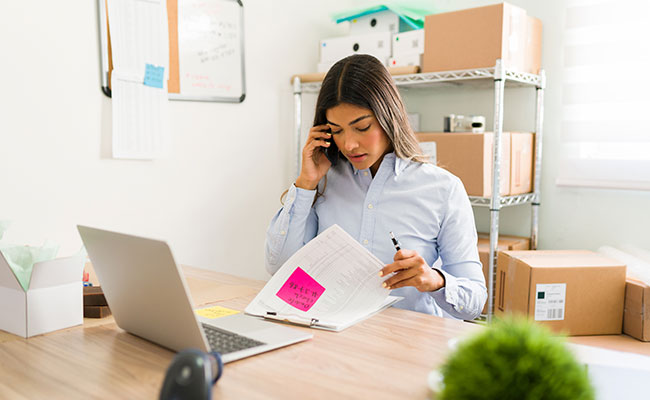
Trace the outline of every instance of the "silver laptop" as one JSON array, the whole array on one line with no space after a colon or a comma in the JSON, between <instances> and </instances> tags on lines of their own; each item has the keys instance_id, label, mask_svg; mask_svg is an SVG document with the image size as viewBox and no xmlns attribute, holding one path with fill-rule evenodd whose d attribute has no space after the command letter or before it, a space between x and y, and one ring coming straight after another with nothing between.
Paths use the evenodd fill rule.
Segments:
<instances>
[{"instance_id":1,"label":"silver laptop","mask_svg":"<svg viewBox=\"0 0 650 400\"><path fill-rule=\"evenodd\" d=\"M168 245L164 242L82 226L77 227L92 262L108 304L119 327L133 334L175 351L190 348L220 352L225 363L292 344L312 338L313 334L240 313L213 319L198 316L193 309L185 280L175 261Z\"/></svg>"}]
</instances>

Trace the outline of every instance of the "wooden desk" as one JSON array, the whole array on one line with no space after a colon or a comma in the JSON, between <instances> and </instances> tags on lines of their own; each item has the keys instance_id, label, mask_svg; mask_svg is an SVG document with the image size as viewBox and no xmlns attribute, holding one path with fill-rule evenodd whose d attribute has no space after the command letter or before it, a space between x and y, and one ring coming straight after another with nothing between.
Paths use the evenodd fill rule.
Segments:
<instances>
[{"instance_id":1,"label":"wooden desk","mask_svg":"<svg viewBox=\"0 0 650 400\"><path fill-rule=\"evenodd\" d=\"M314 336L312 340L227 364L222 378L214 388L214 399L316 399L321 398L428 399L427 376L431 369L440 365L449 351L448 340L482 329L478 325L434 317L419 313L391 308L340 333L312 330ZM174 353L123 331L109 317L101 320L85 320L84 325L27 339L3 335L0 345L0 398L20 399L25 398L122 398L126 399L157 398L166 369ZM242 310L265 283L193 268L184 268L195 306L213 303Z\"/></svg>"}]
</instances>

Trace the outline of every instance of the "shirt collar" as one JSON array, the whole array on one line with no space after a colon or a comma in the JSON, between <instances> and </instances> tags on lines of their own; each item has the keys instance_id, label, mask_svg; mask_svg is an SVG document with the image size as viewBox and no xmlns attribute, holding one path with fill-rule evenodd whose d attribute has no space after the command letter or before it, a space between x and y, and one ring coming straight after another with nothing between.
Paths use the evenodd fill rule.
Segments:
<instances>
[{"instance_id":1,"label":"shirt collar","mask_svg":"<svg viewBox=\"0 0 650 400\"><path fill-rule=\"evenodd\" d=\"M385 164L389 167L393 169L395 176L399 176L399 175L406 167L409 163L409 160L407 160L397 157L394 152L391 152L386 154L382 160L380 167ZM354 175L358 175L359 172L364 170L359 170L354 167L351 162L349 163L353 171Z\"/></svg>"}]
</instances>

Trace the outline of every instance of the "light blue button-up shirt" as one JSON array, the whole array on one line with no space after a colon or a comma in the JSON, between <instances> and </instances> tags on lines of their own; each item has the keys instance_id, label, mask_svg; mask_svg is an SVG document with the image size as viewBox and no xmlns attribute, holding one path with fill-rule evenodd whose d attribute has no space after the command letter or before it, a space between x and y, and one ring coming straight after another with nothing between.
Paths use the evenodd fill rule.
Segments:
<instances>
[{"instance_id":1,"label":"light blue button-up shirt","mask_svg":"<svg viewBox=\"0 0 650 400\"><path fill-rule=\"evenodd\" d=\"M395 251L389 232L393 232L400 242L402 248L416 250L431 267L439 257L442 262L440 270L445 279L445 287L433 292L421 292L412 286L392 290L391 294L404 297L395 307L441 316L470 320L479 316L487 296L485 281L478 255L476 230L472 210L463 184L457 177L437 166L404 160L391 153L385 155L374 179L369 170L357 170L350 163L343 160L328 170L325 192L313 205L316 190L303 190L292 185L285 199L285 204L271 221L266 238L266 268L273 275L293 253L331 225L337 224L387 265L393 262Z\"/></svg>"}]
</instances>

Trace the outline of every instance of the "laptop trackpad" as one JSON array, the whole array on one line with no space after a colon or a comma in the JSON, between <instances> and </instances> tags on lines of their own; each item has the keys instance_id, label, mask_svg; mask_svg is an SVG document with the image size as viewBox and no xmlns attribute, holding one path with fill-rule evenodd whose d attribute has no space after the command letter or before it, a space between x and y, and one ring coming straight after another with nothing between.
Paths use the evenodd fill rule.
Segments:
<instances>
[{"instance_id":1,"label":"laptop trackpad","mask_svg":"<svg viewBox=\"0 0 650 400\"><path fill-rule=\"evenodd\" d=\"M230 331L242 335L250 336L256 332L275 327L273 323L268 321L263 320L256 317L250 316L243 313L234 314L234 315L212 319L199 317L200 321L216 327Z\"/></svg>"}]
</instances>

